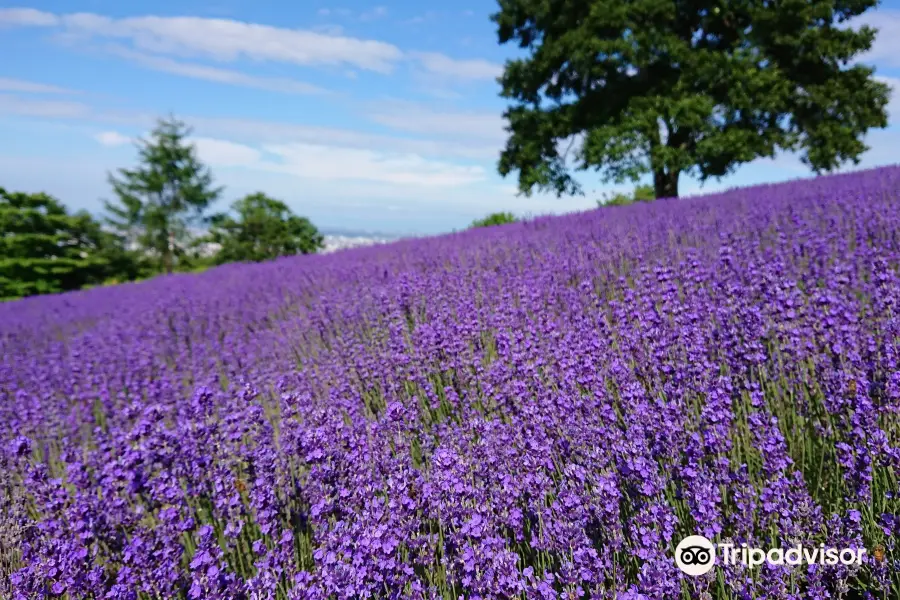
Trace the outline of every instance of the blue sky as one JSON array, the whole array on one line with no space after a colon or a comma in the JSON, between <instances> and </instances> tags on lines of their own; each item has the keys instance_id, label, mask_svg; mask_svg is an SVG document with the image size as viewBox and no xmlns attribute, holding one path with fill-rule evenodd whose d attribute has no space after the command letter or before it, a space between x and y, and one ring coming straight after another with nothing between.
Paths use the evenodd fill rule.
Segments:
<instances>
[{"instance_id":1,"label":"blue sky","mask_svg":"<svg viewBox=\"0 0 900 600\"><path fill-rule=\"evenodd\" d=\"M171 112L194 127L194 143L225 189L220 208L248 192L263 191L279 198L326 230L338 228L399 233L433 233L463 227L473 219L497 210L536 215L590 208L602 193L631 186L605 185L589 175L582 177L588 196L558 199L552 196L516 197L514 175L504 180L496 173L496 159L505 139L496 77L514 50L498 46L490 17L496 2L476 0L430 5L406 0L283 2L232 0L154 0L69 0L0 5L0 152L0 185L12 190L51 192L71 207L98 211L110 194L106 173L135 163L134 137L147 134L156 117ZM874 50L865 57L891 85L900 82L900 1L884 4L865 18L882 29ZM682 196L746 184L803 177L808 173L794 155L744 165L735 175L703 186L682 176ZM870 133L863 167L897 163L895 149L900 147L900 101L890 128Z\"/></svg>"}]
</instances>

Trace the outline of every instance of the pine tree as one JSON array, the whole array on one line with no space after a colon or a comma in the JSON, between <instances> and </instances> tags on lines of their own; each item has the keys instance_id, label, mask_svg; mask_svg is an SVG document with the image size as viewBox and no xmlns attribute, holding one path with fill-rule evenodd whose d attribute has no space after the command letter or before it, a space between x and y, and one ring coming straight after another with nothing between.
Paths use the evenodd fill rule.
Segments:
<instances>
[{"instance_id":1,"label":"pine tree","mask_svg":"<svg viewBox=\"0 0 900 600\"><path fill-rule=\"evenodd\" d=\"M163 271L169 274L173 271L177 257L183 254L191 241L191 228L205 222L205 210L221 195L221 188L214 188L212 173L197 157L195 147L186 141L192 131L183 123L171 117L159 120L148 141L141 139L138 144L140 164L136 169L118 169L119 176L109 175L109 181L118 199L114 202L105 202L109 224L116 228L130 243L159 259Z\"/></svg>"}]
</instances>

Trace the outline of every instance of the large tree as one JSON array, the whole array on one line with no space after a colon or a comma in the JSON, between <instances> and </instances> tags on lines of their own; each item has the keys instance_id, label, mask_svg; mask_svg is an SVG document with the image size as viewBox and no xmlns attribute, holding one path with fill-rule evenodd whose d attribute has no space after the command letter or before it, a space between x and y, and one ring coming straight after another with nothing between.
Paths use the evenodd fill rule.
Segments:
<instances>
[{"instance_id":1,"label":"large tree","mask_svg":"<svg viewBox=\"0 0 900 600\"><path fill-rule=\"evenodd\" d=\"M829 171L849 161L856 164L867 147L862 140L867 129L887 126L888 86L874 79L872 68L852 62L872 45L876 32L870 27L850 28L846 22L874 7L878 0L706 0L499 0L500 10L493 17L501 44L516 42L525 56L508 61L501 77L502 95L513 103L505 113L509 137L499 163L500 174L519 171L519 188L527 196L535 187L561 194L582 192L571 170L596 170L604 180L620 183L652 174L656 197L677 197L679 174L691 174L702 180L724 176L740 164L781 151L798 151L806 164L816 173Z\"/></svg>"},{"instance_id":2,"label":"large tree","mask_svg":"<svg viewBox=\"0 0 900 600\"><path fill-rule=\"evenodd\" d=\"M221 195L221 188L214 187L211 171L198 159L195 147L186 140L192 132L185 124L173 117L159 120L149 139L138 141L140 165L134 169L118 169L119 176L109 175L109 181L118 200L105 203L109 223L121 232L131 243L159 259L163 270L167 273L174 271L175 259L183 254L193 238L192 229L205 223L205 210Z\"/></svg>"},{"instance_id":3,"label":"large tree","mask_svg":"<svg viewBox=\"0 0 900 600\"><path fill-rule=\"evenodd\" d=\"M108 277L117 275L116 270L123 268L124 252L116 252L116 240L111 234L103 231L99 223L86 212L70 214L58 200L44 193L9 192L0 187L0 299L74 290L89 284L100 283Z\"/></svg>"},{"instance_id":4,"label":"large tree","mask_svg":"<svg viewBox=\"0 0 900 600\"><path fill-rule=\"evenodd\" d=\"M221 214L212 216L209 240L221 246L215 257L215 262L221 264L229 262L248 261L258 262L288 255L316 253L323 245L323 237L309 219L295 215L282 201L269 197L262 193L254 193L232 203L233 215Z\"/></svg>"}]
</instances>

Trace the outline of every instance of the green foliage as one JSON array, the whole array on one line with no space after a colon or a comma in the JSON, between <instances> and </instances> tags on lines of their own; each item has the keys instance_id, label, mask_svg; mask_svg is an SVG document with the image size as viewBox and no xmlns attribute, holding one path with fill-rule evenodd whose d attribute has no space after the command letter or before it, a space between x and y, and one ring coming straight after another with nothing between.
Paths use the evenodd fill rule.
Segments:
<instances>
[{"instance_id":1,"label":"green foliage","mask_svg":"<svg viewBox=\"0 0 900 600\"><path fill-rule=\"evenodd\" d=\"M495 212L483 218L473 221L469 228L493 226L517 222L518 219L510 212Z\"/></svg>"},{"instance_id":2,"label":"green foliage","mask_svg":"<svg viewBox=\"0 0 900 600\"><path fill-rule=\"evenodd\" d=\"M0 298L10 298L74 290L89 284L98 283L115 273L128 272L133 269L133 263L115 236L102 230L99 223L83 211L71 215L58 200L44 193L29 194L17 192L8 192L0 187Z\"/></svg>"},{"instance_id":3,"label":"green foliage","mask_svg":"<svg viewBox=\"0 0 900 600\"><path fill-rule=\"evenodd\" d=\"M635 188L633 195L633 200L636 202L649 202L656 199L655 191L653 185L640 185Z\"/></svg>"},{"instance_id":4,"label":"green foliage","mask_svg":"<svg viewBox=\"0 0 900 600\"><path fill-rule=\"evenodd\" d=\"M187 253L181 258L176 266L176 271L184 273L199 273L217 265L218 263L215 256L202 255L195 252L193 253Z\"/></svg>"},{"instance_id":5,"label":"green foliage","mask_svg":"<svg viewBox=\"0 0 900 600\"><path fill-rule=\"evenodd\" d=\"M217 264L242 261L258 262L275 258L279 256L314 253L323 247L323 237L316 228L307 218L294 215L284 203L260 193L254 193L234 202L231 207L236 217L224 214L215 215L212 219L212 227L208 240L221 245L214 259Z\"/></svg>"},{"instance_id":6,"label":"green foliage","mask_svg":"<svg viewBox=\"0 0 900 600\"><path fill-rule=\"evenodd\" d=\"M140 165L134 169L119 169L119 177L108 176L118 201L104 203L109 214L108 222L128 240L159 261L159 267L168 274L174 271L176 260L184 257L191 241L190 228L205 223L204 212L220 195L222 189L212 187L212 174L197 158L195 148L185 141L192 131L183 123L171 117L159 120L149 140L139 140Z\"/></svg>"},{"instance_id":7,"label":"green foliage","mask_svg":"<svg viewBox=\"0 0 900 600\"><path fill-rule=\"evenodd\" d=\"M639 202L650 202L655 200L655 194L653 186L649 185L638 185L630 196L621 192L606 196L602 199L597 201L598 206L614 206L627 205Z\"/></svg>"},{"instance_id":8,"label":"green foliage","mask_svg":"<svg viewBox=\"0 0 900 600\"><path fill-rule=\"evenodd\" d=\"M677 197L679 174L690 174L703 181L728 175L740 164L781 151L798 151L807 165L818 174L850 162L856 163L867 148L862 139L868 129L886 127L889 86L874 79L874 69L853 62L872 46L875 29L837 26L875 7L878 0L833 1L705 0L585 0L561 3L538 0L499 0L500 10L493 17L501 44L514 42L527 51L526 57L508 61L501 79L502 96L514 102L504 114L510 135L498 166L502 176L518 170L519 189L526 195L535 187L557 193L582 193L569 168L598 171L604 180L620 183L652 173L656 197ZM581 140L570 157L569 152L576 139Z\"/></svg>"}]
</instances>

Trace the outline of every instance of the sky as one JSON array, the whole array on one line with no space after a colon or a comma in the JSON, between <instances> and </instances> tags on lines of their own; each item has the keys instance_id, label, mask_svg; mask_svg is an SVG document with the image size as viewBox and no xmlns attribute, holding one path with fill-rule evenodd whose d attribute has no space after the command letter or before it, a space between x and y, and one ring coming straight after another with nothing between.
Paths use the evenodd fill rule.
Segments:
<instances>
[{"instance_id":1,"label":"sky","mask_svg":"<svg viewBox=\"0 0 900 600\"><path fill-rule=\"evenodd\" d=\"M172 114L190 125L199 157L211 167L217 183L225 187L218 210L246 194L261 191L278 198L323 229L427 235L461 228L492 211L508 211L525 216L589 209L603 193L629 189L631 185L606 185L591 174L579 175L587 195L559 198L552 195L516 196L516 173L503 179L495 167L505 136L497 76L516 49L499 45L490 15L497 10L495 0L466 0L431 5L410 0L314 0L310 1L184 0L44 0L21 5L0 3L0 152L0 185L10 190L51 193L72 208L99 212L111 193L106 174L136 164L135 139L147 135L158 117ZM795 155L782 155L744 165L727 178L702 185L684 175L679 186L682 196L756 183L787 180L810 175ZM882 30L871 52L862 58L890 85L900 84L900 0L893 0L864 17ZM900 96L890 103L891 126L870 132L860 168L894 163L900 143Z\"/></svg>"}]
</instances>

